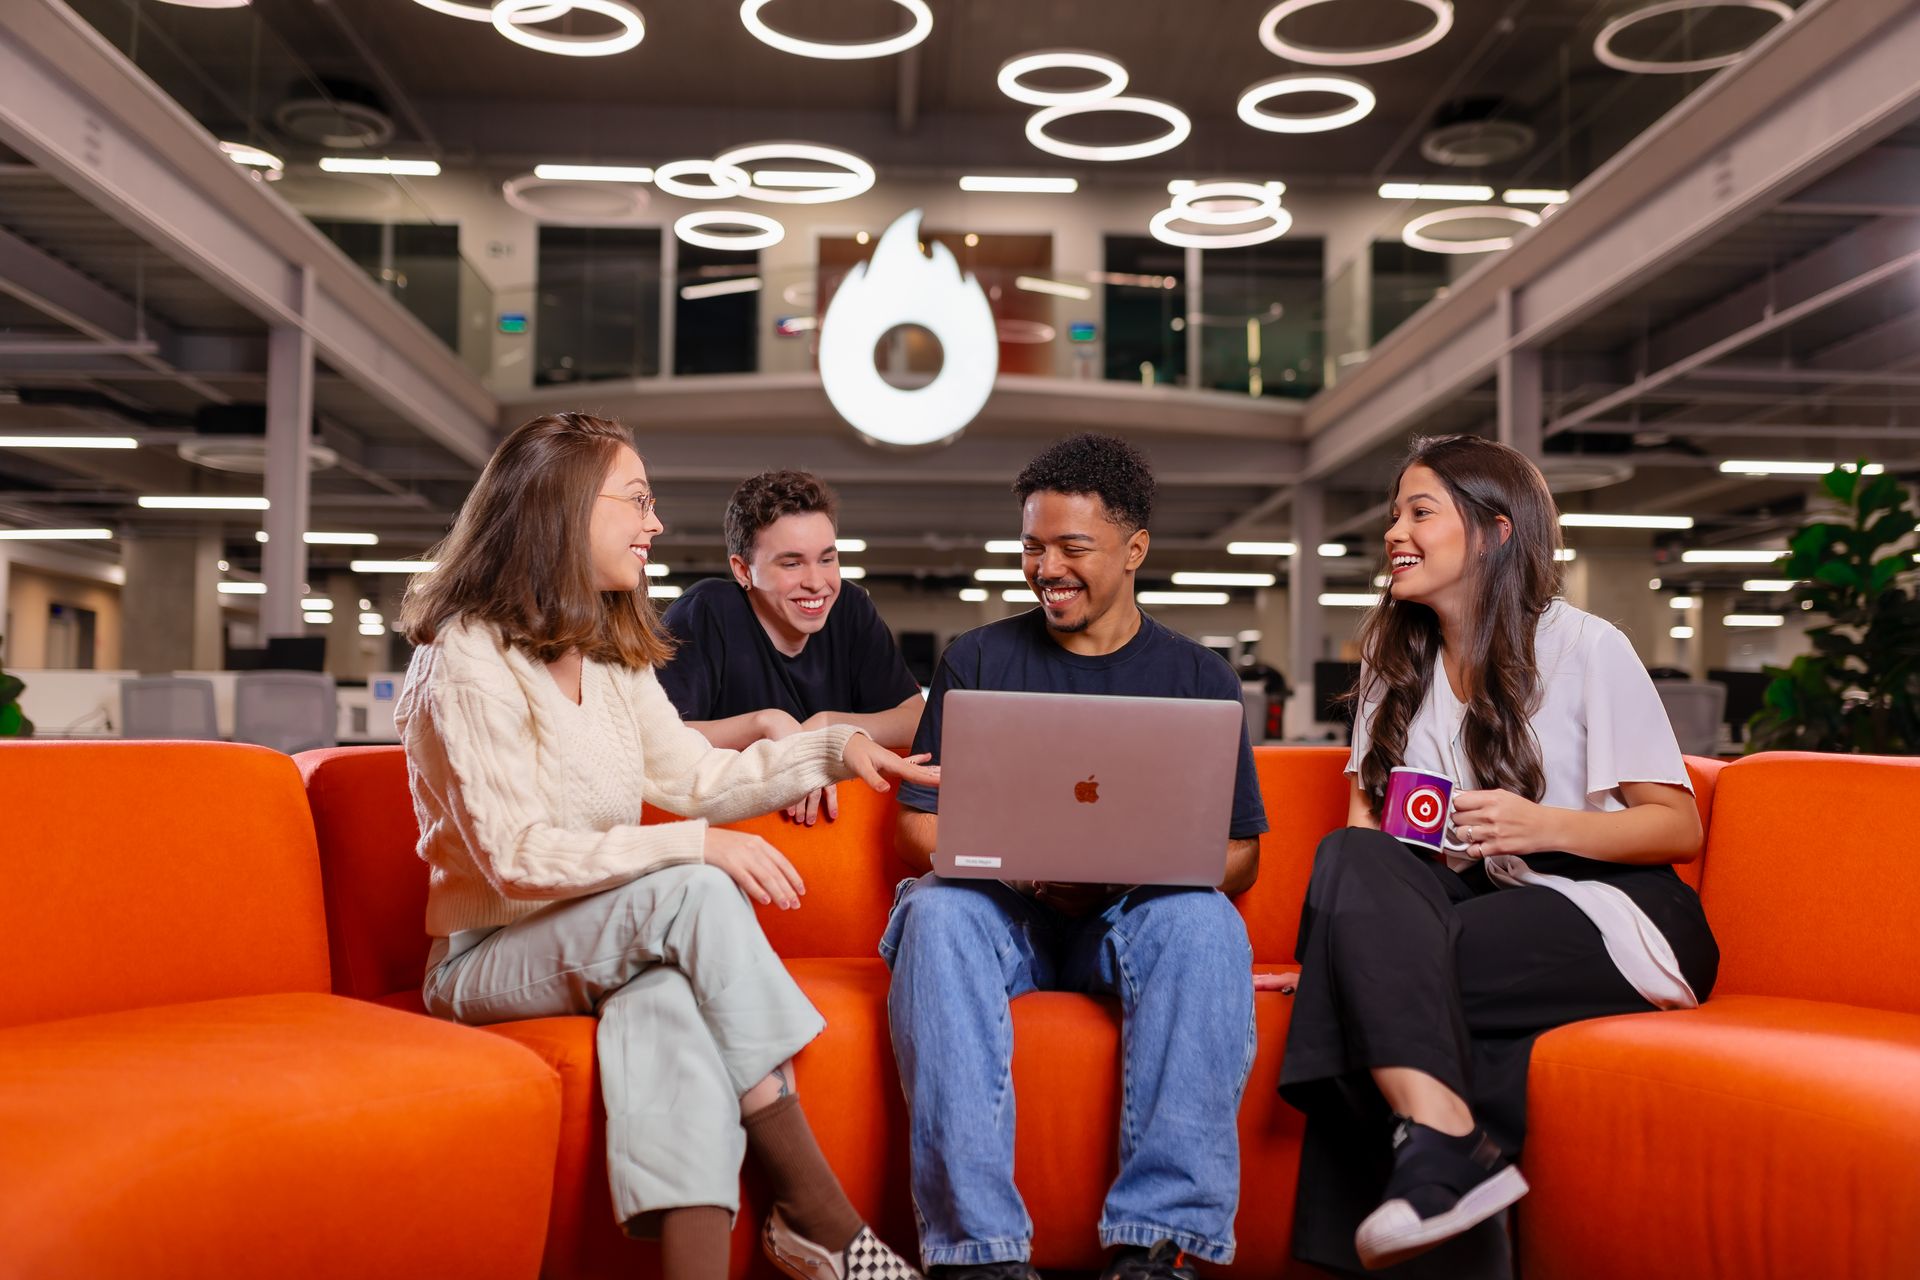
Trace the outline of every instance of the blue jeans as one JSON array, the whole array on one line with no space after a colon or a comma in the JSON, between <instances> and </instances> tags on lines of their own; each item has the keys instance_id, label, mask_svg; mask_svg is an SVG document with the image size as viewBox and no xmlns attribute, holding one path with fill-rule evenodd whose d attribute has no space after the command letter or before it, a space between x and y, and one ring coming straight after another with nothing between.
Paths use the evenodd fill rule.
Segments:
<instances>
[{"instance_id":1,"label":"blue jeans","mask_svg":"<svg viewBox=\"0 0 1920 1280\"><path fill-rule=\"evenodd\" d=\"M1033 1226L1014 1183L1015 1105L1011 1084L1012 998L1040 989L1116 995L1123 1009L1123 1079L1118 1175L1106 1198L1098 1228L1102 1245L1150 1246L1165 1238L1207 1263L1230 1263L1240 1180L1237 1111L1255 1051L1250 949L1243 922L1226 897L1211 889L1139 887L1083 918L1068 917L995 881L947 880L931 874L903 885L879 950L894 970L888 1004L893 1045L910 1110L912 1189L926 1266L1028 1260Z\"/></svg>"}]
</instances>

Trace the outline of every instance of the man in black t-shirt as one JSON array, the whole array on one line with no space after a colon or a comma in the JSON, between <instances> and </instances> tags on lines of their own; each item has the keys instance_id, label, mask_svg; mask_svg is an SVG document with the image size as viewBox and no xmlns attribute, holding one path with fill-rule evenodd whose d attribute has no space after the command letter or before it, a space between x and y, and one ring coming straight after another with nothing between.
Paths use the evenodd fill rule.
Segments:
<instances>
[{"instance_id":1,"label":"man in black t-shirt","mask_svg":"<svg viewBox=\"0 0 1920 1280\"><path fill-rule=\"evenodd\" d=\"M693 585L666 610L664 622L681 646L658 676L683 719L717 746L739 749L759 740L836 724L858 725L883 744L901 746L911 737L921 710L920 692L883 621L863 588L842 581L836 546L836 499L830 488L806 472L772 471L748 479L733 492L724 520L732 579L710 579ZM837 797L830 786L793 806L788 815L811 826L820 814L837 818Z\"/></svg>"},{"instance_id":2,"label":"man in black t-shirt","mask_svg":"<svg viewBox=\"0 0 1920 1280\"><path fill-rule=\"evenodd\" d=\"M912 1190L921 1221L921 1252L933 1280L1031 1280L1031 1225L1013 1181L1012 998L1036 990L1085 990L1119 997L1124 1021L1120 1166L1100 1218L1101 1243L1116 1251L1105 1274L1130 1280L1192 1280L1188 1257L1229 1263L1240 1182L1236 1116L1254 1047L1251 953L1243 922L1226 895L1245 891L1258 875L1258 838L1267 828L1251 752L1243 734L1223 881L1219 889L1113 885L1010 885L995 881L943 879L929 870L937 838L938 792L903 785L897 847L920 876L900 893L880 949L893 970L888 1009L895 1053L911 1110ZM1240 682L1223 658L1143 615L1133 599L1133 579L1147 555L1154 481L1144 458L1121 439L1082 434L1047 449L1018 477L1025 575L1042 602L1035 610L965 633L950 645L935 675L913 749L939 759L944 694L954 688L1241 700Z\"/></svg>"}]
</instances>

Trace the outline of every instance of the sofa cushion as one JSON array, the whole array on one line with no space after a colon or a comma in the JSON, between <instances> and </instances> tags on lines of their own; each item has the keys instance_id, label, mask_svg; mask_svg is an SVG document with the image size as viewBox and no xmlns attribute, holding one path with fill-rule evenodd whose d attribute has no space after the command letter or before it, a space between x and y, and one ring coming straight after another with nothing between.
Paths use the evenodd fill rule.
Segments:
<instances>
[{"instance_id":1,"label":"sofa cushion","mask_svg":"<svg viewBox=\"0 0 1920 1280\"><path fill-rule=\"evenodd\" d=\"M499 1037L320 993L227 998L0 1029L0 1272L10 1277L137 1276L150 1278L396 1276L528 1277L536 1272L546 1219L561 1099L554 1074L533 1055Z\"/></svg>"},{"instance_id":2,"label":"sofa cushion","mask_svg":"<svg viewBox=\"0 0 1920 1280\"><path fill-rule=\"evenodd\" d=\"M0 796L9 798L0 838L0 958L0 1027L182 1001L327 988L327 947L313 826L297 772L287 756L258 746L169 742L27 743L0 745Z\"/></svg>"},{"instance_id":3,"label":"sofa cushion","mask_svg":"<svg viewBox=\"0 0 1920 1280\"><path fill-rule=\"evenodd\" d=\"M1757 1280L1826 1276L1884 1280L1920 1275L1920 1032L1920 1016L1809 1000L1719 995L1697 1010L1603 1019L1562 1028L1541 1037L1532 1059L1525 1172L1534 1189L1521 1205L1522 1273L1565 1280L1611 1280L1626 1275L1733 1276ZM1649 1242L1658 1242L1658 1266L1650 1262Z\"/></svg>"},{"instance_id":4,"label":"sofa cushion","mask_svg":"<svg viewBox=\"0 0 1920 1280\"><path fill-rule=\"evenodd\" d=\"M1298 921L1316 847L1327 834L1346 825L1349 787L1343 772L1349 753L1346 747L1305 747L1265 746L1253 749L1269 830L1260 840L1260 874L1255 884L1235 902L1245 920L1256 963L1293 964Z\"/></svg>"},{"instance_id":5,"label":"sofa cushion","mask_svg":"<svg viewBox=\"0 0 1920 1280\"><path fill-rule=\"evenodd\" d=\"M1716 992L1798 997L1920 1013L1920 865L1916 865L1916 813L1920 811L1920 759L1769 752L1723 768L1717 781L1700 893L1722 953Z\"/></svg>"}]
</instances>

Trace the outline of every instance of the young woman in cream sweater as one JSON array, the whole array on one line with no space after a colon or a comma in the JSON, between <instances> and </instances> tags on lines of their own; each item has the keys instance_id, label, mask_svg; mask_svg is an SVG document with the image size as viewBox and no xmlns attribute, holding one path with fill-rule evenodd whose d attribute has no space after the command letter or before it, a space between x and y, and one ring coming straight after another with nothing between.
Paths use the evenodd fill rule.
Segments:
<instances>
[{"instance_id":1,"label":"young woman in cream sweater","mask_svg":"<svg viewBox=\"0 0 1920 1280\"><path fill-rule=\"evenodd\" d=\"M761 838L712 826L780 809L826 785L856 776L884 792L893 780L937 783L938 771L890 753L853 728L829 728L735 751L714 748L681 722L654 673L672 651L643 590L649 545L662 530L646 471L624 426L569 412L536 418L509 435L490 460L428 572L414 580L400 624L416 648L397 713L430 881L426 926L434 941L423 986L430 1013L469 1024L595 1013L614 1211L630 1235L660 1235L667 1280L724 1278L742 1155L751 1147L776 1192L763 1243L780 1269L806 1280L907 1277L915 1273L864 1226L824 1161L798 1105L790 1059L825 1026L767 943L748 900L794 909L806 887L790 862ZM643 801L687 818L641 826Z\"/></svg>"}]
</instances>

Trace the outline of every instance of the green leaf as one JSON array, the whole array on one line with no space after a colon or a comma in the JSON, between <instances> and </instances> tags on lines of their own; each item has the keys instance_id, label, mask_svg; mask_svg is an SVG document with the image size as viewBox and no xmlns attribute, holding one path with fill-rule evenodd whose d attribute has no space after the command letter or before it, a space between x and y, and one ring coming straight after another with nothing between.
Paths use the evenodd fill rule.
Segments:
<instances>
[{"instance_id":1,"label":"green leaf","mask_svg":"<svg viewBox=\"0 0 1920 1280\"><path fill-rule=\"evenodd\" d=\"M1863 586L1862 576L1858 568L1850 562L1836 559L1828 559L1817 566L1813 571L1814 580L1851 588L1859 588Z\"/></svg>"},{"instance_id":2,"label":"green leaf","mask_svg":"<svg viewBox=\"0 0 1920 1280\"><path fill-rule=\"evenodd\" d=\"M17 704L10 702L0 703L0 737L13 737L26 736L32 727L27 723L21 710Z\"/></svg>"},{"instance_id":3,"label":"green leaf","mask_svg":"<svg viewBox=\"0 0 1920 1280\"><path fill-rule=\"evenodd\" d=\"M1854 472L1837 468L1822 477L1822 485L1828 493L1841 502L1851 504L1859 476Z\"/></svg>"}]
</instances>

